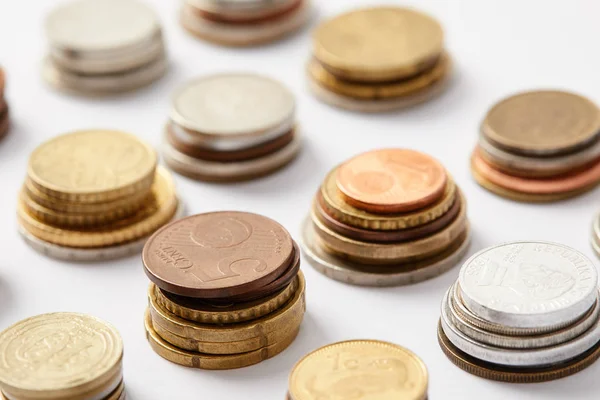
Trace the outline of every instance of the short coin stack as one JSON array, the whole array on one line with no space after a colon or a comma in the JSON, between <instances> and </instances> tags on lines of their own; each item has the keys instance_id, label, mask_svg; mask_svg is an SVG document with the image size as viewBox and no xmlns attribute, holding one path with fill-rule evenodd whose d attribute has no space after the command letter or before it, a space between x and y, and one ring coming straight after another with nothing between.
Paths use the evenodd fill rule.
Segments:
<instances>
[{"instance_id":1,"label":"short coin stack","mask_svg":"<svg viewBox=\"0 0 600 400\"><path fill-rule=\"evenodd\" d=\"M59 136L42 144L31 154L28 167L28 175L20 193L17 213L21 233L25 240L38 251L58 259L97 261L129 255L141 250L147 237L182 212L170 174L163 168L156 168L157 158L153 149L132 135L118 131L100 130L76 132Z\"/></svg>"},{"instance_id":2,"label":"short coin stack","mask_svg":"<svg viewBox=\"0 0 600 400\"><path fill-rule=\"evenodd\" d=\"M169 361L186 366L204 369L232 369L252 365L279 354L293 342L299 330L305 310L305 281L300 269L300 253L288 232L276 222L260 215L240 212L215 212L187 217L164 227L149 239L143 251L143 261L146 274L152 282L148 291L149 306L145 318L145 328L148 341L155 352Z\"/></svg>"},{"instance_id":3,"label":"short coin stack","mask_svg":"<svg viewBox=\"0 0 600 400\"><path fill-rule=\"evenodd\" d=\"M392 286L414 283L439 275L454 266L462 257L468 248L470 237L465 199L443 166L436 160L426 154L404 149L382 149L361 154L340 165L328 174L314 200L310 216L305 223L303 231L303 249L315 268L332 279L358 285Z\"/></svg>"},{"instance_id":4,"label":"short coin stack","mask_svg":"<svg viewBox=\"0 0 600 400\"><path fill-rule=\"evenodd\" d=\"M123 380L123 343L118 331L110 325L94 317L83 314L61 312L35 316L16 323L0 333L0 387L3 400L124 400L126 396Z\"/></svg>"},{"instance_id":5,"label":"short coin stack","mask_svg":"<svg viewBox=\"0 0 600 400\"><path fill-rule=\"evenodd\" d=\"M472 156L471 163L472 174L480 185L494 193L513 200L531 202L549 202L576 196L593 188L600 182L600 109L588 99L572 93L557 91L534 91L514 95L499 102L488 112L482 124L478 144Z\"/></svg>"},{"instance_id":6,"label":"short coin stack","mask_svg":"<svg viewBox=\"0 0 600 400\"><path fill-rule=\"evenodd\" d=\"M387 342L372 340L352 340L327 345L308 354L295 365L289 377L289 386L287 400L337 399L358 398L362 399L403 400L427 400L428 376L426 367L421 359L412 352L400 346Z\"/></svg>"},{"instance_id":7,"label":"short coin stack","mask_svg":"<svg viewBox=\"0 0 600 400\"><path fill-rule=\"evenodd\" d=\"M302 26L306 24L310 16L310 0L305 0L184 0L181 15L181 24L190 33L200 38L220 45L233 46L251 46L274 41L298 31Z\"/></svg>"},{"instance_id":8,"label":"short coin stack","mask_svg":"<svg viewBox=\"0 0 600 400\"><path fill-rule=\"evenodd\" d=\"M292 161L300 150L301 141L295 120L295 98L289 90L277 81L259 75L247 74L229 74L204 77L189 83L175 93L169 121L166 128L163 154L165 161L174 171L195 179L220 182L236 181L256 178L276 171Z\"/></svg>"},{"instance_id":9,"label":"short coin stack","mask_svg":"<svg viewBox=\"0 0 600 400\"><path fill-rule=\"evenodd\" d=\"M438 337L441 348L451 361L465 371L488 379L518 383L538 382L556 379L576 373L593 363L600 355L600 308L596 267L581 253L564 245L534 241L508 243L482 250L466 261L461 270L458 281L448 290L442 303Z\"/></svg>"},{"instance_id":10,"label":"short coin stack","mask_svg":"<svg viewBox=\"0 0 600 400\"><path fill-rule=\"evenodd\" d=\"M321 24L314 33L313 46L313 56L308 65L308 73L310 88L319 99L334 106L361 112L383 112L412 106L429 100L441 93L445 88L451 74L451 58L444 50L443 30L437 21L417 11L394 7L379 7L353 11L334 18Z\"/></svg>"},{"instance_id":11,"label":"short coin stack","mask_svg":"<svg viewBox=\"0 0 600 400\"><path fill-rule=\"evenodd\" d=\"M43 77L52 86L68 92L89 95L102 95L129 91L150 84L165 74L167 63L161 29L157 17L151 9L136 0L77 0L60 6L50 13L46 21L46 32L50 45L49 53L43 64Z\"/></svg>"}]
</instances>

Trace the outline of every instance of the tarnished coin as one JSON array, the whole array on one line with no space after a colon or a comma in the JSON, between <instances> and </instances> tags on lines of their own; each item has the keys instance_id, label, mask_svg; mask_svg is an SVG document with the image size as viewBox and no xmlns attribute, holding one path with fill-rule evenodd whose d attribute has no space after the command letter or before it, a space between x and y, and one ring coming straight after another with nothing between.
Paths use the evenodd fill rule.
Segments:
<instances>
[{"instance_id":1,"label":"tarnished coin","mask_svg":"<svg viewBox=\"0 0 600 400\"><path fill-rule=\"evenodd\" d=\"M319 398L347 398L351 395L361 399L394 400L402 399L411 400L423 400L427 399L428 377L427 368L421 359L408 349L391 343L373 340L353 340L327 345L308 354L295 365L289 377L289 394L295 400L307 400Z\"/></svg>"}]
</instances>

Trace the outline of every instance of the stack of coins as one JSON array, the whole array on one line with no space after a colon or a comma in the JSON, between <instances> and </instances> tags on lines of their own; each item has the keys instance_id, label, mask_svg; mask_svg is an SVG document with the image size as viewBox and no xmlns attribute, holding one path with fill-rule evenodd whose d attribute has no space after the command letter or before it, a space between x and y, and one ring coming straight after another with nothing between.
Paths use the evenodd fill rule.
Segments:
<instances>
[{"instance_id":1,"label":"stack of coins","mask_svg":"<svg viewBox=\"0 0 600 400\"><path fill-rule=\"evenodd\" d=\"M402 285L418 282L438 275L453 267L464 255L471 240L464 197L443 166L436 160L426 154L404 149L382 149L361 154L340 165L328 174L314 199L310 216L305 222L303 232L303 249L316 269L330 278L352 284L381 286Z\"/></svg>"},{"instance_id":2,"label":"stack of coins","mask_svg":"<svg viewBox=\"0 0 600 400\"><path fill-rule=\"evenodd\" d=\"M310 14L310 0L184 0L181 15L181 24L190 33L200 38L220 45L233 46L249 46L272 42L296 32L308 21Z\"/></svg>"},{"instance_id":3,"label":"stack of coins","mask_svg":"<svg viewBox=\"0 0 600 400\"><path fill-rule=\"evenodd\" d=\"M448 290L442 303L438 337L441 348L451 361L465 371L488 379L520 383L548 381L573 374L592 364L600 355L600 336L599 303L596 268L582 253L563 245L544 242L513 242L485 249L471 257L462 267L458 281Z\"/></svg>"},{"instance_id":4,"label":"stack of coins","mask_svg":"<svg viewBox=\"0 0 600 400\"><path fill-rule=\"evenodd\" d=\"M0 333L0 387L3 400L123 400L127 397L124 388L122 363L123 353L123 343L118 331L107 323L89 315L63 312L39 315L19 322Z\"/></svg>"},{"instance_id":5,"label":"stack of coins","mask_svg":"<svg viewBox=\"0 0 600 400\"><path fill-rule=\"evenodd\" d=\"M69 260L92 261L121 257L140 251L147 237L157 229L182 213L171 176L164 168L156 168L157 158L153 149L132 135L123 132L103 130L89 130L76 132L59 136L40 145L30 156L27 177L20 193L17 211L21 234L28 243L37 250L52 257Z\"/></svg>"},{"instance_id":6,"label":"stack of coins","mask_svg":"<svg viewBox=\"0 0 600 400\"><path fill-rule=\"evenodd\" d=\"M300 136L295 124L295 99L292 93L279 82L262 76L249 74L231 74L204 77L189 83L175 93L169 121L167 125L163 154L165 161L174 171L195 179L221 182L251 179L271 173L283 167L295 158L301 146Z\"/></svg>"},{"instance_id":7,"label":"stack of coins","mask_svg":"<svg viewBox=\"0 0 600 400\"><path fill-rule=\"evenodd\" d=\"M146 274L152 282L148 293L149 305L145 318L146 337L154 351L167 360L185 366L204 369L233 369L255 364L279 354L293 342L299 330L305 310L305 281L300 269L300 252L288 232L276 222L260 215L240 212L216 212L191 216L172 223L155 233L148 241L143 252L143 261Z\"/></svg>"},{"instance_id":8,"label":"stack of coins","mask_svg":"<svg viewBox=\"0 0 600 400\"><path fill-rule=\"evenodd\" d=\"M438 22L428 16L413 10L395 7L379 7L353 11L327 21L319 26L314 34L313 56L308 65L309 86L317 98L333 106L361 112L383 112L412 106L429 100L441 93L449 80L451 69L450 57L443 48L443 31Z\"/></svg>"},{"instance_id":9,"label":"stack of coins","mask_svg":"<svg viewBox=\"0 0 600 400\"><path fill-rule=\"evenodd\" d=\"M60 6L50 13L46 21L46 33L49 40L50 50L43 66L43 77L53 87L72 93L91 95L98 95L125 92L150 84L165 74L167 64L161 30L157 17L147 6L135 0L77 0Z\"/></svg>"},{"instance_id":10,"label":"stack of coins","mask_svg":"<svg viewBox=\"0 0 600 400\"><path fill-rule=\"evenodd\" d=\"M384 399L427 400L428 376L426 367L420 358L412 352L395 344L373 340L354 340L341 342L325 346L310 353L299 361L294 367L289 378L288 400L337 399Z\"/></svg>"},{"instance_id":11,"label":"stack of coins","mask_svg":"<svg viewBox=\"0 0 600 400\"><path fill-rule=\"evenodd\" d=\"M9 110L8 105L6 101L5 94L5 86L6 80L4 70L0 67L0 139L8 132L10 124L9 121Z\"/></svg>"},{"instance_id":12,"label":"stack of coins","mask_svg":"<svg viewBox=\"0 0 600 400\"><path fill-rule=\"evenodd\" d=\"M572 93L556 91L535 91L518 94L503 100L490 109L482 124L478 144L472 156L471 163L472 174L479 184L490 191L504 197L518 201L537 202L555 201L576 196L591 189L600 182L600 109L588 99Z\"/></svg>"}]
</instances>

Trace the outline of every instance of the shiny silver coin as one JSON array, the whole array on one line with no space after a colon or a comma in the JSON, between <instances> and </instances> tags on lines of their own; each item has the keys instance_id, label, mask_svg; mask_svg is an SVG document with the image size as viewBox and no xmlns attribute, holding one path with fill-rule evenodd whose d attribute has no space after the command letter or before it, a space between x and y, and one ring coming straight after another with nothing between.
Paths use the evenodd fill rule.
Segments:
<instances>
[{"instance_id":1,"label":"shiny silver coin","mask_svg":"<svg viewBox=\"0 0 600 400\"><path fill-rule=\"evenodd\" d=\"M301 244L305 256L309 259L309 263L318 271L332 279L349 284L361 286L376 286L380 287L391 286L399 286L412 284L436 277L456 266L466 253L470 243L470 230L468 224L462 241L443 253L428 260L416 263L409 263L395 266L372 266L357 264L330 254L324 250L315 231L311 219L307 218L302 225Z\"/></svg>"},{"instance_id":2,"label":"shiny silver coin","mask_svg":"<svg viewBox=\"0 0 600 400\"><path fill-rule=\"evenodd\" d=\"M569 247L557 243L531 241L506 243L482 250L470 258L461 269L458 282L461 290L461 298L469 310L485 320L510 327L527 328L555 327L581 317L595 302L598 283L596 267L585 255Z\"/></svg>"},{"instance_id":3,"label":"shiny silver coin","mask_svg":"<svg viewBox=\"0 0 600 400\"><path fill-rule=\"evenodd\" d=\"M457 348L475 358L496 364L514 367L543 367L567 361L577 357L596 345L600 340L600 320L596 319L591 327L581 335L567 342L555 346L533 349L507 349L482 343L462 333L453 323L447 312L447 307L443 306L441 310L441 327L448 338ZM446 304L450 292L447 291L442 304Z\"/></svg>"}]
</instances>

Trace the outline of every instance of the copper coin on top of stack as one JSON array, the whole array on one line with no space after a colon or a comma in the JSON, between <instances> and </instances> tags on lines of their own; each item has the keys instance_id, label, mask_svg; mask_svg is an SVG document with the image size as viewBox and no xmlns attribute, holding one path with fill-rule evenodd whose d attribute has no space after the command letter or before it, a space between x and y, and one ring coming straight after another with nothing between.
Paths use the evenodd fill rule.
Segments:
<instances>
[{"instance_id":1,"label":"copper coin on top of stack","mask_svg":"<svg viewBox=\"0 0 600 400\"><path fill-rule=\"evenodd\" d=\"M251 74L221 74L200 78L185 85L175 93L169 121L166 128L163 154L165 161L174 171L195 179L218 182L226 182L252 179L275 172L293 160L300 150L301 140L295 119L296 105L294 95L279 82L263 76Z\"/></svg>"},{"instance_id":2,"label":"copper coin on top of stack","mask_svg":"<svg viewBox=\"0 0 600 400\"><path fill-rule=\"evenodd\" d=\"M147 237L157 229L182 213L171 176L165 169L156 166L157 160L155 150L132 135L118 131L104 130L89 130L75 132L59 136L40 145L30 156L27 177L20 192L17 212L20 232L26 241L37 250L49 256L65 260L96 261L125 256L140 251Z\"/></svg>"},{"instance_id":3,"label":"copper coin on top of stack","mask_svg":"<svg viewBox=\"0 0 600 400\"><path fill-rule=\"evenodd\" d=\"M560 91L533 91L518 94L502 100L489 110L482 124L477 147L471 157L471 168L473 176L481 186L494 193L513 200L531 202L547 202L560 200L576 196L593 188L600 182L600 109L588 99L572 93Z\"/></svg>"},{"instance_id":4,"label":"copper coin on top of stack","mask_svg":"<svg viewBox=\"0 0 600 400\"><path fill-rule=\"evenodd\" d=\"M9 327L0 333L0 387L2 399L20 400L124 400L126 396L123 380L123 345L121 337L114 327L99 319L85 314L60 312L40 315L23 320Z\"/></svg>"},{"instance_id":5,"label":"copper coin on top of stack","mask_svg":"<svg viewBox=\"0 0 600 400\"><path fill-rule=\"evenodd\" d=\"M436 20L417 11L398 7L375 7L348 12L323 23L316 29L313 39L313 56L308 65L309 86L317 98L333 106L361 112L384 112L408 107L430 100L444 90L451 74L451 58L444 48L444 37L442 28Z\"/></svg>"},{"instance_id":6,"label":"copper coin on top of stack","mask_svg":"<svg viewBox=\"0 0 600 400\"><path fill-rule=\"evenodd\" d=\"M87 95L104 95L129 91L148 85L163 76L167 68L165 49L160 24L155 13L144 4L135 0L76 0L64 4L54 9L47 17L45 27L50 46L49 54L44 61L43 70L43 77L52 86L63 91Z\"/></svg>"},{"instance_id":7,"label":"copper coin on top of stack","mask_svg":"<svg viewBox=\"0 0 600 400\"><path fill-rule=\"evenodd\" d=\"M187 217L171 223L155 233L148 241L143 252L144 270L151 281L148 293L149 306L145 318L145 328L148 341L155 352L169 361L186 366L204 369L232 369L252 365L277 355L290 345L299 331L305 310L305 281L300 269L300 252L287 230L274 221L260 215L242 212L214 212Z\"/></svg>"},{"instance_id":8,"label":"copper coin on top of stack","mask_svg":"<svg viewBox=\"0 0 600 400\"><path fill-rule=\"evenodd\" d=\"M456 264L466 252L470 239L465 198L442 165L430 156L416 151L404 149L382 149L361 154L343 163L328 174L315 197L310 215L303 227L303 249L315 268L330 278L352 284L381 286L402 285L418 282L441 274Z\"/></svg>"},{"instance_id":9,"label":"copper coin on top of stack","mask_svg":"<svg viewBox=\"0 0 600 400\"><path fill-rule=\"evenodd\" d=\"M6 77L3 69L0 66L0 139L8 132L10 125L9 114L9 110L8 105L6 101L5 95Z\"/></svg>"},{"instance_id":10,"label":"copper coin on top of stack","mask_svg":"<svg viewBox=\"0 0 600 400\"><path fill-rule=\"evenodd\" d=\"M180 20L183 27L192 34L201 39L221 45L242 47L257 45L278 40L299 30L307 23L311 12L310 0L184 0Z\"/></svg>"}]
</instances>

